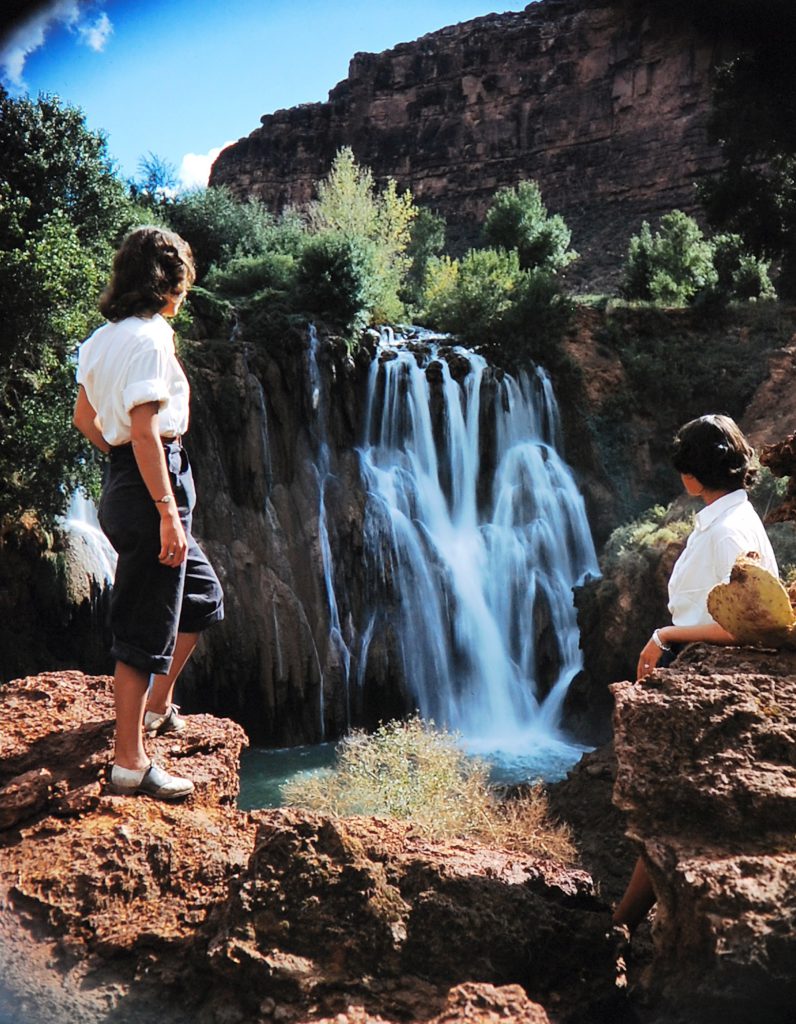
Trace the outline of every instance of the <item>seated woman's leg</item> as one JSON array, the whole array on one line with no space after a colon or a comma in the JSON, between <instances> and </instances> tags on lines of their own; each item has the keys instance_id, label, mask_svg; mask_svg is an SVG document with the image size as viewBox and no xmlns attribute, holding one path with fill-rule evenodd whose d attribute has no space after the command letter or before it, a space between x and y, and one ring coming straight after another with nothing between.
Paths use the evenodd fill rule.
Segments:
<instances>
[{"instance_id":1,"label":"seated woman's leg","mask_svg":"<svg viewBox=\"0 0 796 1024\"><path fill-rule=\"evenodd\" d=\"M631 931L638 926L655 903L655 895L644 861L639 857L625 892L613 915L613 924L618 925L627 925Z\"/></svg>"}]
</instances>

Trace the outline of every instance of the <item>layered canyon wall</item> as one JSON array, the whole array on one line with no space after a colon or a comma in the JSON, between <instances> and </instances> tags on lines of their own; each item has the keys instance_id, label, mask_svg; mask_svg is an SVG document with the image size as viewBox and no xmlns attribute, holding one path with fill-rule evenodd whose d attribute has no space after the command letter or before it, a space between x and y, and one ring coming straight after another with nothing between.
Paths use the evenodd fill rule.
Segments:
<instances>
[{"instance_id":1,"label":"layered canyon wall","mask_svg":"<svg viewBox=\"0 0 796 1024\"><path fill-rule=\"evenodd\" d=\"M549 210L563 214L581 258L570 273L573 285L598 290L614 283L629 240L644 218L652 220L674 208L697 212L694 183L717 166L719 152L707 139L714 66L731 54L733 45L717 25L714 35L699 33L683 9L628 0L541 0L521 12L487 16L440 30L379 54L357 53L351 61L348 78L332 89L327 100L265 115L259 128L222 152L211 171L211 185L227 185L237 196L258 196L273 210L304 205L313 198L314 183L325 175L337 150L346 144L380 181L392 176L422 204L446 216L453 250L476 241L486 208L496 189L526 179L537 179Z\"/></svg>"}]
</instances>

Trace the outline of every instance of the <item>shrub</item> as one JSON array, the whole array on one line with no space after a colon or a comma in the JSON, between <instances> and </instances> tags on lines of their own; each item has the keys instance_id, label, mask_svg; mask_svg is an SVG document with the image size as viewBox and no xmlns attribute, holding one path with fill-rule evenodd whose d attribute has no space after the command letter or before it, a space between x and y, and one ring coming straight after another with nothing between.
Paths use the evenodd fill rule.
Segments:
<instances>
[{"instance_id":1,"label":"shrub","mask_svg":"<svg viewBox=\"0 0 796 1024\"><path fill-rule=\"evenodd\" d=\"M675 210L661 218L660 229L654 236L647 222L643 223L639 234L630 239L622 292L627 298L647 300L666 305L686 305L698 294L712 287L716 281L712 247L704 238L696 221L681 211Z\"/></svg>"},{"instance_id":2,"label":"shrub","mask_svg":"<svg viewBox=\"0 0 796 1024\"><path fill-rule=\"evenodd\" d=\"M303 250L298 266L297 279L298 298L301 307L311 314L328 321L349 336L366 325L371 306L372 284L372 253L369 246L361 240L331 232L324 232L311 238Z\"/></svg>"},{"instance_id":3,"label":"shrub","mask_svg":"<svg viewBox=\"0 0 796 1024\"><path fill-rule=\"evenodd\" d=\"M776 299L776 293L769 276L769 263L750 254L741 236L737 234L721 234L714 237L712 242L714 267L716 272L716 282L714 289L716 297L721 300Z\"/></svg>"},{"instance_id":4,"label":"shrub","mask_svg":"<svg viewBox=\"0 0 796 1024\"><path fill-rule=\"evenodd\" d=\"M422 303L431 261L441 253L445 244L445 230L446 226L444 218L429 209L419 209L410 229L410 239L406 250L406 254L410 262L399 297L411 307L418 308Z\"/></svg>"},{"instance_id":5,"label":"shrub","mask_svg":"<svg viewBox=\"0 0 796 1024\"><path fill-rule=\"evenodd\" d=\"M465 837L569 861L574 860L574 850L566 828L549 822L544 794L537 786L522 798L501 805L488 785L486 764L466 757L453 736L415 718L402 722L389 722L370 735L356 731L341 742L336 768L297 778L282 788L285 801L333 815L381 815L411 821L422 831L432 837Z\"/></svg>"},{"instance_id":6,"label":"shrub","mask_svg":"<svg viewBox=\"0 0 796 1024\"><path fill-rule=\"evenodd\" d=\"M235 256L263 254L270 248L274 236L275 224L273 217L258 200L251 198L244 202L239 202L225 186L197 189L186 193L161 209L170 227L187 240L193 251L197 268L197 280L201 282L213 264L222 265Z\"/></svg>"},{"instance_id":7,"label":"shrub","mask_svg":"<svg viewBox=\"0 0 796 1024\"><path fill-rule=\"evenodd\" d=\"M241 256L231 259L222 267L213 267L206 276L204 283L206 289L228 296L246 296L266 288L286 291L294 285L296 276L296 261L293 256L278 252L269 252L258 256Z\"/></svg>"},{"instance_id":8,"label":"shrub","mask_svg":"<svg viewBox=\"0 0 796 1024\"><path fill-rule=\"evenodd\" d=\"M679 499L667 506L657 505L649 509L636 519L615 529L609 537L604 549L602 558L606 564L634 555L651 548L662 548L671 543L685 541L693 529L697 504Z\"/></svg>"},{"instance_id":9,"label":"shrub","mask_svg":"<svg viewBox=\"0 0 796 1024\"><path fill-rule=\"evenodd\" d=\"M578 254L569 248L571 233L561 215L550 215L542 201L540 189L536 181L522 181L514 188L508 187L497 190L486 216L483 229L484 238L489 246L517 251L520 266L523 270L538 269L554 272L563 269L578 258Z\"/></svg>"},{"instance_id":10,"label":"shrub","mask_svg":"<svg viewBox=\"0 0 796 1024\"><path fill-rule=\"evenodd\" d=\"M500 328L501 322L517 295L521 276L517 252L500 249L469 250L460 262L444 258L430 262L423 317L430 327L455 334L468 344L481 345Z\"/></svg>"}]
</instances>

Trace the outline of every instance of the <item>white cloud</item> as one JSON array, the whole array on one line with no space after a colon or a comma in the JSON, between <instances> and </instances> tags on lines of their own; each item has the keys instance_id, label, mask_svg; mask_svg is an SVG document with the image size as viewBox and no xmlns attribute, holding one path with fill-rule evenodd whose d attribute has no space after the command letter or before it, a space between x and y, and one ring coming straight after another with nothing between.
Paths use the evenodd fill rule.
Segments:
<instances>
[{"instance_id":1,"label":"white cloud","mask_svg":"<svg viewBox=\"0 0 796 1024\"><path fill-rule=\"evenodd\" d=\"M208 183L211 165L223 149L232 144L232 141L228 141L220 146L212 148L205 154L188 153L183 156L178 173L181 188L205 187Z\"/></svg>"},{"instance_id":2,"label":"white cloud","mask_svg":"<svg viewBox=\"0 0 796 1024\"><path fill-rule=\"evenodd\" d=\"M77 26L81 41L96 52L102 52L113 30L113 26L107 14L103 11L92 24L87 22Z\"/></svg>"},{"instance_id":3,"label":"white cloud","mask_svg":"<svg viewBox=\"0 0 796 1024\"><path fill-rule=\"evenodd\" d=\"M46 9L38 12L14 29L0 48L0 76L13 88L22 90L26 87L23 78L24 66L28 57L42 46L49 30L54 24L62 24L73 27L79 19L79 0L57 0Z\"/></svg>"},{"instance_id":4,"label":"white cloud","mask_svg":"<svg viewBox=\"0 0 796 1024\"><path fill-rule=\"evenodd\" d=\"M113 29L112 23L105 12L97 13L95 0L54 0L46 8L37 12L13 30L0 46L0 79L15 92L25 92L24 69L28 57L43 46L51 29L61 24L78 37L79 41L97 52L103 49Z\"/></svg>"}]
</instances>

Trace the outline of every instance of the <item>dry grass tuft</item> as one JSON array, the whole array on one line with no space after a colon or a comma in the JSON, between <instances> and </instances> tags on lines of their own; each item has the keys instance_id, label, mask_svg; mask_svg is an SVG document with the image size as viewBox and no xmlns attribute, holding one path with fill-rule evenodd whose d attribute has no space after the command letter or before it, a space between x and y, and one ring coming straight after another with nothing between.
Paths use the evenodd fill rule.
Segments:
<instances>
[{"instance_id":1,"label":"dry grass tuft","mask_svg":"<svg viewBox=\"0 0 796 1024\"><path fill-rule=\"evenodd\" d=\"M410 821L431 838L462 838L538 856L547 856L568 864L575 860L575 850L568 828L549 819L547 802L541 786L534 787L518 797L501 801L489 785L487 764L465 756L454 735L416 718L382 724L372 735L357 730L341 742L336 767L296 778L281 788L286 803L337 816L374 815Z\"/></svg>"}]
</instances>

